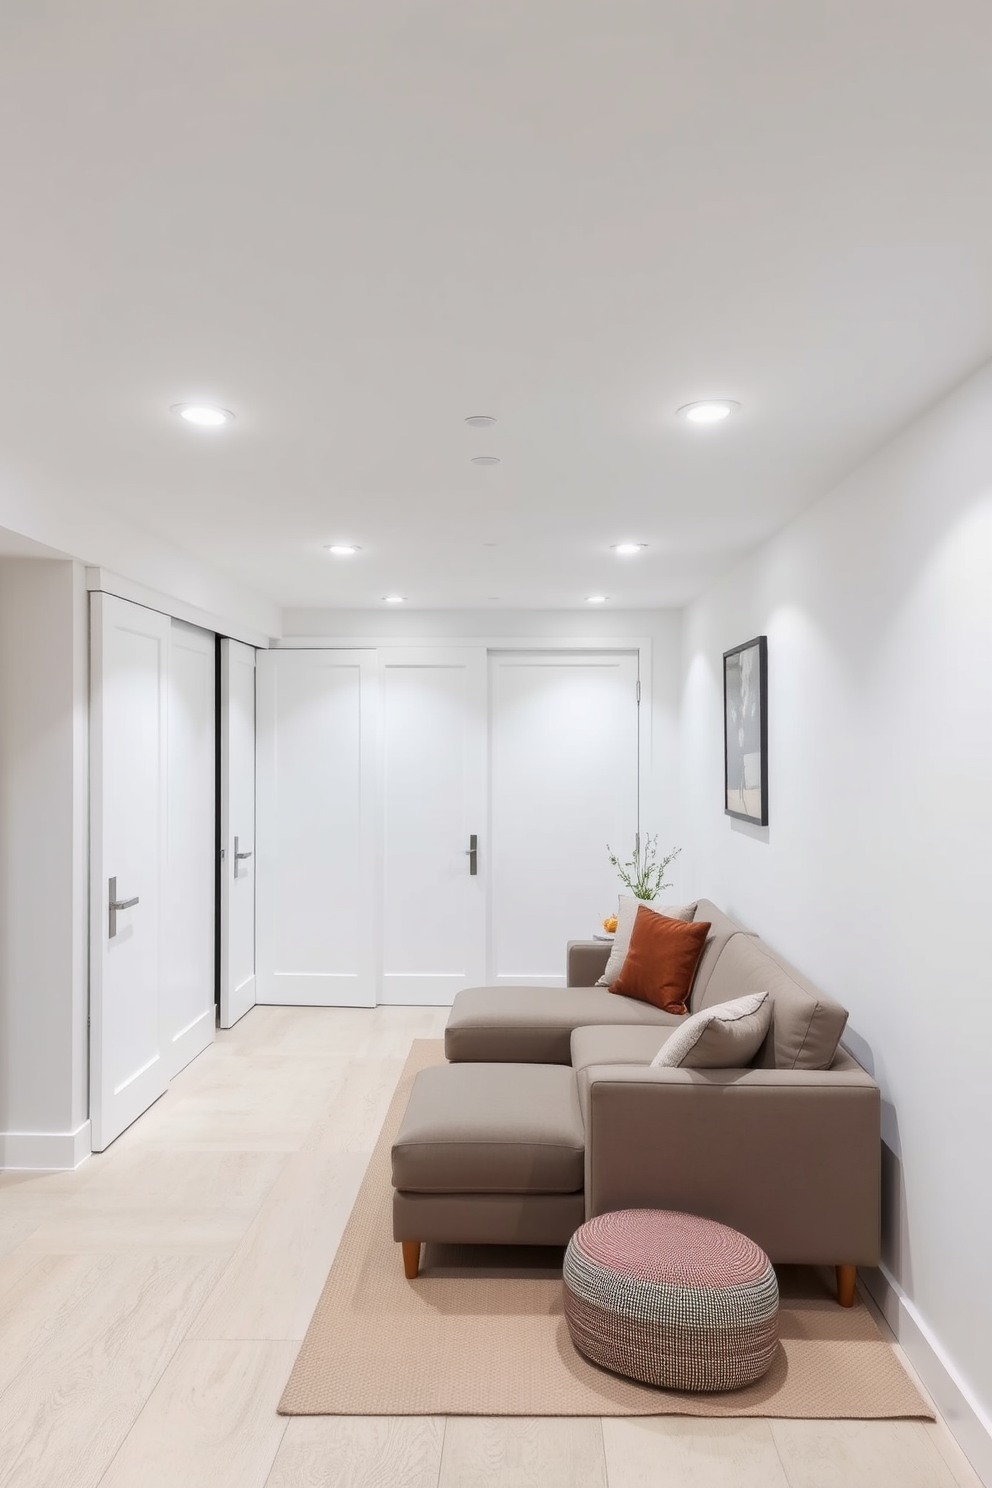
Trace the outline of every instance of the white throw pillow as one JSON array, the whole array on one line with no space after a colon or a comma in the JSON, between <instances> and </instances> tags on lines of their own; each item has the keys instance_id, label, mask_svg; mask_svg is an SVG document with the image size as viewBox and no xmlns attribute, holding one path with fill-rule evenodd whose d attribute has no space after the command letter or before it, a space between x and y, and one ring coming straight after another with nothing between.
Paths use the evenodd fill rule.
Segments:
<instances>
[{"instance_id":1,"label":"white throw pillow","mask_svg":"<svg viewBox=\"0 0 992 1488\"><path fill-rule=\"evenodd\" d=\"M602 986L612 986L619 978L629 947L638 908L642 906L657 914L686 923L692 922L697 908L696 903L680 906L640 900L633 896L619 896L617 926L610 955L603 975L595 985Z\"/></svg>"},{"instance_id":2,"label":"white throw pillow","mask_svg":"<svg viewBox=\"0 0 992 1488\"><path fill-rule=\"evenodd\" d=\"M742 1068L748 1065L757 1053L770 1027L772 1005L766 991L704 1009L690 1016L672 1033L652 1061L652 1067L723 1068Z\"/></svg>"}]
</instances>

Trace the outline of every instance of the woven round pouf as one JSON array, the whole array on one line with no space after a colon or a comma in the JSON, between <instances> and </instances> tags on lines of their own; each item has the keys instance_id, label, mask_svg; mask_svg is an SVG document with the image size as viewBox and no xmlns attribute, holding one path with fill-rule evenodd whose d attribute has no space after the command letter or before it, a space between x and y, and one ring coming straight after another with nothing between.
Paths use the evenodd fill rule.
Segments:
<instances>
[{"instance_id":1,"label":"woven round pouf","mask_svg":"<svg viewBox=\"0 0 992 1488\"><path fill-rule=\"evenodd\" d=\"M727 1226L697 1216L662 1210L625 1210L601 1215L580 1226L568 1244L564 1264L564 1309L574 1346L594 1363L630 1378L672 1390L725 1391L743 1387L761 1378L771 1366L778 1340L778 1288L775 1272L765 1253L744 1235Z\"/></svg>"}]
</instances>

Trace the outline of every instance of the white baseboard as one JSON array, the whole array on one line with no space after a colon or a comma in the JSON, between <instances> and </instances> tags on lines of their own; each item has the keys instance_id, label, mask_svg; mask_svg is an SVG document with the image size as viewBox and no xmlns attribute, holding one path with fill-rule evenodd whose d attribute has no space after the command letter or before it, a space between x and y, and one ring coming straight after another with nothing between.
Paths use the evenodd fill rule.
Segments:
<instances>
[{"instance_id":1,"label":"white baseboard","mask_svg":"<svg viewBox=\"0 0 992 1488\"><path fill-rule=\"evenodd\" d=\"M91 1153L91 1121L87 1120L72 1132L56 1133L34 1133L14 1132L0 1133L0 1169L59 1170L72 1170L79 1166Z\"/></svg>"},{"instance_id":2,"label":"white baseboard","mask_svg":"<svg viewBox=\"0 0 992 1488\"><path fill-rule=\"evenodd\" d=\"M992 1421L911 1301L885 1268L861 1271L860 1277L932 1398L941 1416L983 1483L992 1488Z\"/></svg>"}]
</instances>

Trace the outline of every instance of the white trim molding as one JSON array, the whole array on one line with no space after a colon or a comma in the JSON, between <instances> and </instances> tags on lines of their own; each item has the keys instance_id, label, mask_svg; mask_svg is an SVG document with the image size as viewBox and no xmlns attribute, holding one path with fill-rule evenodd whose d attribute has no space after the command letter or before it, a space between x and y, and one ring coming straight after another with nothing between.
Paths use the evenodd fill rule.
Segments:
<instances>
[{"instance_id":1,"label":"white trim molding","mask_svg":"<svg viewBox=\"0 0 992 1488\"><path fill-rule=\"evenodd\" d=\"M592 637L572 636L536 636L464 635L456 637L411 634L407 635L357 636L286 636L266 642L273 649L331 649L462 648L483 648L490 651L591 652L599 651L620 652L639 652L644 663L650 668L652 638L600 634Z\"/></svg>"},{"instance_id":2,"label":"white trim molding","mask_svg":"<svg viewBox=\"0 0 992 1488\"><path fill-rule=\"evenodd\" d=\"M76 1169L91 1153L90 1123L88 1119L73 1131L48 1133L12 1132L0 1133L0 1169L15 1169L43 1171Z\"/></svg>"},{"instance_id":3,"label":"white trim molding","mask_svg":"<svg viewBox=\"0 0 992 1488\"><path fill-rule=\"evenodd\" d=\"M271 638L263 632L237 622L231 622L220 614L169 596L99 567L86 567L86 586L89 591L103 592L157 611L170 617L243 642L257 648L268 649Z\"/></svg>"},{"instance_id":4,"label":"white trim molding","mask_svg":"<svg viewBox=\"0 0 992 1488\"><path fill-rule=\"evenodd\" d=\"M992 1421L911 1300L884 1266L860 1272L861 1280L932 1397L941 1416L984 1484L992 1486Z\"/></svg>"}]
</instances>

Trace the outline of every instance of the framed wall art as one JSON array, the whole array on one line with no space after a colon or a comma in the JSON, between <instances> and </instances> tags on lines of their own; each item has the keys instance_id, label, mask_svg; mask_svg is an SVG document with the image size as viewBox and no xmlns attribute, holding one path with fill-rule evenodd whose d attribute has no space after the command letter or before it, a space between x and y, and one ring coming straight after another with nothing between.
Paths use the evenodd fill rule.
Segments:
<instances>
[{"instance_id":1,"label":"framed wall art","mask_svg":"<svg viewBox=\"0 0 992 1488\"><path fill-rule=\"evenodd\" d=\"M760 636L724 653L725 813L730 816L759 825L768 824L767 727L767 637Z\"/></svg>"}]
</instances>

